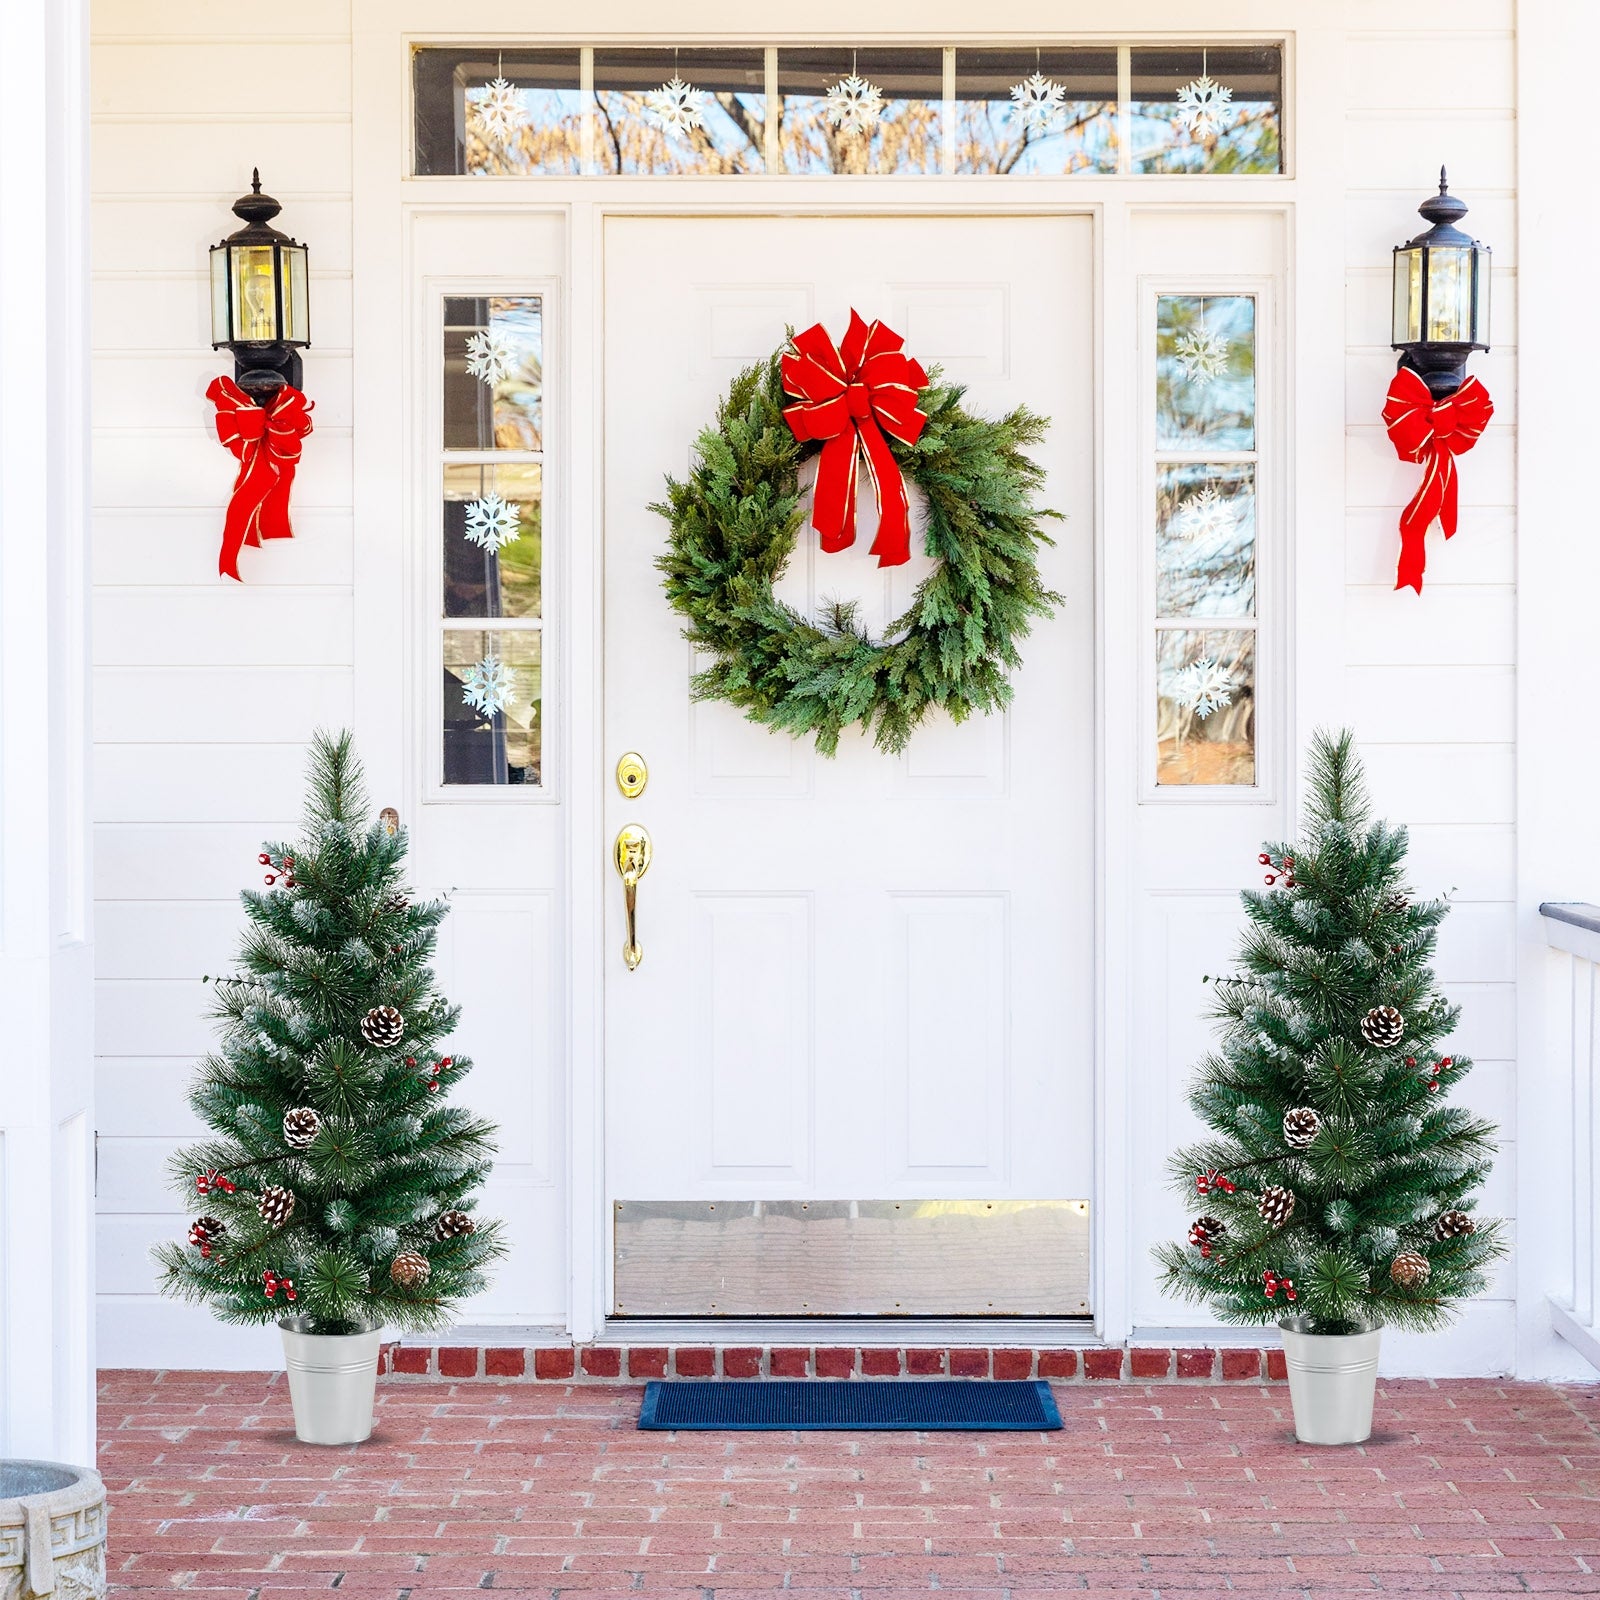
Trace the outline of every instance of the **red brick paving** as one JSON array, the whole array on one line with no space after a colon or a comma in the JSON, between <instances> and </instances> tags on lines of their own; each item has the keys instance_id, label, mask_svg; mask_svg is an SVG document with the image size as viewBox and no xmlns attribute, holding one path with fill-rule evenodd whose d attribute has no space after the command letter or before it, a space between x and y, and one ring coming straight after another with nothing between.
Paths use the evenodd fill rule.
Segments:
<instances>
[{"instance_id":1,"label":"red brick paving","mask_svg":"<svg viewBox=\"0 0 1600 1600\"><path fill-rule=\"evenodd\" d=\"M756 1600L789 1588L812 1600L875 1600L944 1588L967 1600L1043 1600L1055 1594L1137 1600L1247 1593L1251 1600L1336 1600L1398 1592L1465 1599L1531 1591L1600 1595L1600 1387L1475 1382L1387 1382L1380 1390L1374 1439L1364 1447L1319 1450L1294 1443L1282 1386L1076 1383L1055 1389L1066 1430L1046 1435L743 1434L679 1436L636 1432L637 1386L383 1382L376 1435L360 1448L298 1446L282 1375L119 1372L103 1374L100 1465L112 1500L109 1567L114 1587L197 1593L214 1600L301 1600L351 1590L357 1600L422 1600L486 1588L502 1596L641 1595L650 1600Z\"/></svg>"}]
</instances>

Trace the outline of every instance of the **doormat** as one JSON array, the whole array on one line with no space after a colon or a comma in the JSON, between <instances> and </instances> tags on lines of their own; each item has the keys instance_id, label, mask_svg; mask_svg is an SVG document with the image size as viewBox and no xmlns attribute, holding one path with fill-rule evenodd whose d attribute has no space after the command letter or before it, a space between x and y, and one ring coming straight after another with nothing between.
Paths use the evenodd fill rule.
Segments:
<instances>
[{"instance_id":1,"label":"doormat","mask_svg":"<svg viewBox=\"0 0 1600 1600\"><path fill-rule=\"evenodd\" d=\"M755 1381L653 1381L648 1384L637 1427L655 1431L1045 1431L1063 1428L1049 1384L1043 1381L927 1380Z\"/></svg>"}]
</instances>

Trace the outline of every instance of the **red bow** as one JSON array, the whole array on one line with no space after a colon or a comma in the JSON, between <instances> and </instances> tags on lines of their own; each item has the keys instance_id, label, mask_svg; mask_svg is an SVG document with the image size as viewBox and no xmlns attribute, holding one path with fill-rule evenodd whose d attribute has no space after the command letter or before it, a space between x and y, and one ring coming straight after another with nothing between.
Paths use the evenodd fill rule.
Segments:
<instances>
[{"instance_id":1,"label":"red bow","mask_svg":"<svg viewBox=\"0 0 1600 1600\"><path fill-rule=\"evenodd\" d=\"M245 543L258 547L263 538L292 537L288 511L289 495L302 449L301 440L312 431L311 403L301 391L285 383L266 408L254 402L230 377L218 376L205 392L217 409L215 421L219 438L240 462L228 509L218 571L238 581L238 554Z\"/></svg>"},{"instance_id":2,"label":"red bow","mask_svg":"<svg viewBox=\"0 0 1600 1600\"><path fill-rule=\"evenodd\" d=\"M879 528L871 549L883 567L905 563L910 557L909 505L901 473L883 432L909 445L915 442L928 418L916 406L918 393L929 381L923 367L902 353L903 339L879 321L868 324L852 309L848 331L837 349L821 322L794 336L781 361L783 387L798 403L785 408L784 417L799 441L823 440L814 494L812 522L827 553L845 549L854 542L858 454L865 454L880 510Z\"/></svg>"},{"instance_id":3,"label":"red bow","mask_svg":"<svg viewBox=\"0 0 1600 1600\"><path fill-rule=\"evenodd\" d=\"M1425 464L1424 480L1400 517L1401 549L1395 588L1410 586L1420 594L1425 562L1425 532L1437 516L1447 539L1457 530L1458 476L1454 457L1472 448L1493 415L1493 402L1479 379L1469 376L1456 393L1436 403L1423 379L1410 368L1400 367L1390 385L1382 415L1391 441L1402 459Z\"/></svg>"}]
</instances>

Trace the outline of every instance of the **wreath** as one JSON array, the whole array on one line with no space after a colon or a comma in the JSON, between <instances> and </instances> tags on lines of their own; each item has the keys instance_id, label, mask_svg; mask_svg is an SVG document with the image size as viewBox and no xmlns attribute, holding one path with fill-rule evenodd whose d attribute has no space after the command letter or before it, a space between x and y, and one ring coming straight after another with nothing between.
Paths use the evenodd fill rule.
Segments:
<instances>
[{"instance_id":1,"label":"wreath","mask_svg":"<svg viewBox=\"0 0 1600 1600\"><path fill-rule=\"evenodd\" d=\"M671 524L667 548L657 561L670 604L687 620L684 636L712 661L692 679L693 696L739 705L751 721L798 736L812 734L822 755L834 756L843 730L859 722L883 752L899 752L931 708L943 708L955 722L1003 708L1012 699L1008 673L1020 665L1019 643L1061 597L1043 587L1038 570L1039 546L1053 543L1040 524L1060 514L1034 505L1045 474L1024 452L1042 439L1049 421L1020 406L998 421L974 416L962 406L963 387L941 383L902 352L899 335L852 312L850 330L838 349L819 323L735 379L718 407L716 422L701 432L687 480L667 479L667 500L651 507ZM909 510L903 479L919 486L926 498L925 551L939 563L880 641L869 637L853 603L834 602L815 620L780 602L772 592L794 549L805 511L799 484L801 466L820 454L812 517L827 552L853 543L858 460L865 458L882 514L873 550L885 566L909 559Z\"/></svg>"}]
</instances>

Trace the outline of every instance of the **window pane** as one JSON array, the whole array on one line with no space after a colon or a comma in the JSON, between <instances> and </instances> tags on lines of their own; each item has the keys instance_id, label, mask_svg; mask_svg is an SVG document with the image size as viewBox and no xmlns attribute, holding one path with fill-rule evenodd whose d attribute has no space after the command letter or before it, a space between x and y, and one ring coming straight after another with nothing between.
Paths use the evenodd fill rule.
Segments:
<instances>
[{"instance_id":1,"label":"window pane","mask_svg":"<svg viewBox=\"0 0 1600 1600\"><path fill-rule=\"evenodd\" d=\"M1255 445L1255 302L1253 296L1160 296L1157 311L1157 445L1164 449L1253 449Z\"/></svg>"},{"instance_id":2,"label":"window pane","mask_svg":"<svg viewBox=\"0 0 1600 1600\"><path fill-rule=\"evenodd\" d=\"M943 49L784 49L778 55L782 170L792 173L936 173L942 170ZM842 123L830 118L824 97L839 89L854 102Z\"/></svg>"},{"instance_id":3,"label":"window pane","mask_svg":"<svg viewBox=\"0 0 1600 1600\"><path fill-rule=\"evenodd\" d=\"M1083 171L1115 172L1118 160L1116 131L1117 50L959 50L956 55L956 172L965 173L1058 175Z\"/></svg>"},{"instance_id":4,"label":"window pane","mask_svg":"<svg viewBox=\"0 0 1600 1600\"><path fill-rule=\"evenodd\" d=\"M1157 630L1157 782L1162 785L1253 785L1255 781L1254 724L1254 633L1245 630Z\"/></svg>"},{"instance_id":5,"label":"window pane","mask_svg":"<svg viewBox=\"0 0 1600 1600\"><path fill-rule=\"evenodd\" d=\"M1131 141L1134 172L1259 174L1281 172L1281 52L1277 47L1255 48L1166 47L1131 50Z\"/></svg>"},{"instance_id":6,"label":"window pane","mask_svg":"<svg viewBox=\"0 0 1600 1600\"><path fill-rule=\"evenodd\" d=\"M541 635L536 631L502 632L448 629L443 636L443 714L442 743L444 783L455 785L538 784L541 780Z\"/></svg>"},{"instance_id":7,"label":"window pane","mask_svg":"<svg viewBox=\"0 0 1600 1600\"><path fill-rule=\"evenodd\" d=\"M582 111L579 50L497 49L480 46L467 49L421 49L414 54L414 170L420 175L454 174L511 175L581 172Z\"/></svg>"},{"instance_id":8,"label":"window pane","mask_svg":"<svg viewBox=\"0 0 1600 1600\"><path fill-rule=\"evenodd\" d=\"M595 158L601 171L634 174L722 174L764 171L765 53L762 49L599 49L594 58L596 119Z\"/></svg>"},{"instance_id":9,"label":"window pane","mask_svg":"<svg viewBox=\"0 0 1600 1600\"><path fill-rule=\"evenodd\" d=\"M534 451L542 449L542 309L539 297L446 298L444 302L444 448Z\"/></svg>"},{"instance_id":10,"label":"window pane","mask_svg":"<svg viewBox=\"0 0 1600 1600\"><path fill-rule=\"evenodd\" d=\"M542 464L532 463L481 465L447 463L444 470L443 543L444 614L448 617L536 617L540 615L542 535Z\"/></svg>"},{"instance_id":11,"label":"window pane","mask_svg":"<svg viewBox=\"0 0 1600 1600\"><path fill-rule=\"evenodd\" d=\"M1157 564L1156 609L1160 616L1240 617L1253 615L1255 583L1255 466L1189 464L1160 466L1157 475Z\"/></svg>"}]
</instances>

